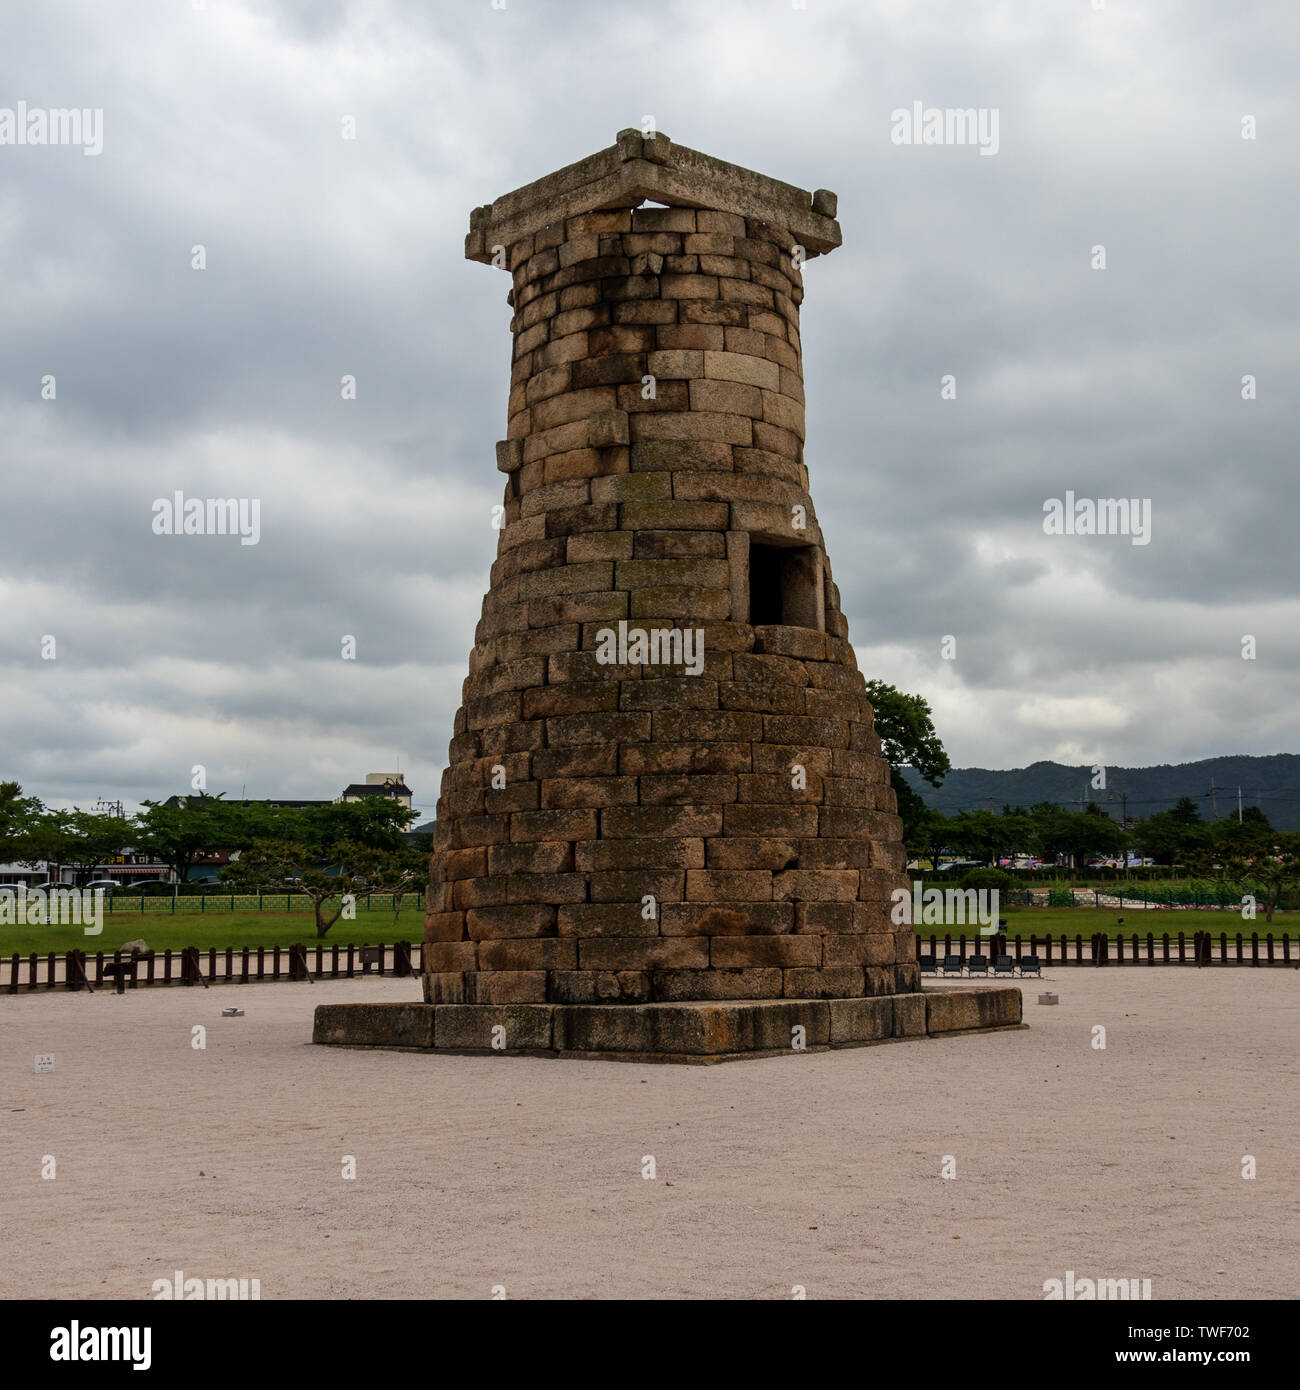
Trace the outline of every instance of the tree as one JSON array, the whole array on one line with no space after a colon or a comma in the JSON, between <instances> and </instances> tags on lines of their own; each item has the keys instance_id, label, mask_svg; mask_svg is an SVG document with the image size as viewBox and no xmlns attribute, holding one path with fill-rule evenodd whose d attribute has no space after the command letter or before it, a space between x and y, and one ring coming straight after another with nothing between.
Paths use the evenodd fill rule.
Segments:
<instances>
[{"instance_id":1,"label":"tree","mask_svg":"<svg viewBox=\"0 0 1300 1390\"><path fill-rule=\"evenodd\" d=\"M1191 797L1184 796L1177 801L1173 809L1167 813L1175 822L1188 826L1198 825L1202 823L1202 819L1199 808Z\"/></svg>"},{"instance_id":2,"label":"tree","mask_svg":"<svg viewBox=\"0 0 1300 1390\"><path fill-rule=\"evenodd\" d=\"M1132 833L1132 839L1143 855L1152 858L1156 863L1170 865L1184 862L1208 846L1208 827L1198 818L1188 819L1185 811L1176 816L1174 812L1161 812L1138 822ZM1195 805L1185 798L1192 811L1196 810Z\"/></svg>"},{"instance_id":3,"label":"tree","mask_svg":"<svg viewBox=\"0 0 1300 1390\"><path fill-rule=\"evenodd\" d=\"M131 822L117 816L85 811L75 808L71 811L50 813L48 828L50 835L48 858L73 869L76 884L81 884L92 876L97 866L106 865L132 847L137 835Z\"/></svg>"},{"instance_id":4,"label":"tree","mask_svg":"<svg viewBox=\"0 0 1300 1390\"><path fill-rule=\"evenodd\" d=\"M14 781L0 782L0 862L21 864L29 867L52 857L58 839L49 815L39 799L32 797L23 798L21 785Z\"/></svg>"},{"instance_id":5,"label":"tree","mask_svg":"<svg viewBox=\"0 0 1300 1390\"><path fill-rule=\"evenodd\" d=\"M394 927L398 924L403 900L406 893L425 887L429 880L431 850L417 846L408 846L387 855L384 866L384 886L382 890L394 894ZM427 834L416 839L432 839L431 835Z\"/></svg>"},{"instance_id":6,"label":"tree","mask_svg":"<svg viewBox=\"0 0 1300 1390\"><path fill-rule=\"evenodd\" d=\"M135 820L135 847L154 856L170 867L178 880L184 883L195 864L220 852L242 850L269 831L269 817L265 808L247 803L227 803L222 797L199 794L176 799L176 804L144 802L145 809Z\"/></svg>"},{"instance_id":7,"label":"tree","mask_svg":"<svg viewBox=\"0 0 1300 1390\"><path fill-rule=\"evenodd\" d=\"M1264 921L1271 923L1283 893L1300 886L1300 833L1293 831L1280 832L1275 830L1270 832L1265 842L1240 840L1236 847L1224 848L1224 841L1215 849L1203 849L1193 854L1190 864L1198 875L1232 884L1256 898L1264 910Z\"/></svg>"},{"instance_id":8,"label":"tree","mask_svg":"<svg viewBox=\"0 0 1300 1390\"><path fill-rule=\"evenodd\" d=\"M334 845L344 842L393 853L407 848L405 832L418 813L387 797L367 797L355 802L340 802L278 814L275 831L277 838L290 838L319 849L323 855L328 855ZM287 835L281 827L292 826L292 833Z\"/></svg>"},{"instance_id":9,"label":"tree","mask_svg":"<svg viewBox=\"0 0 1300 1390\"><path fill-rule=\"evenodd\" d=\"M927 807L922 803L923 811L910 822L904 818L905 845L909 858L915 858L919 861L924 855L930 858L932 870L937 870L941 855L947 844L949 821L942 813Z\"/></svg>"},{"instance_id":10,"label":"tree","mask_svg":"<svg viewBox=\"0 0 1300 1390\"><path fill-rule=\"evenodd\" d=\"M904 840L915 836L927 812L924 800L901 774L902 767L909 767L932 786L939 787L952 766L934 727L928 702L922 696L905 694L883 681L866 682L866 694L875 711L875 731L882 744L882 754L890 766L891 784L897 798L898 812L903 821Z\"/></svg>"},{"instance_id":11,"label":"tree","mask_svg":"<svg viewBox=\"0 0 1300 1390\"><path fill-rule=\"evenodd\" d=\"M1254 876L1264 890L1265 919L1270 925L1282 893L1300 887L1300 833L1290 832L1277 835L1272 853L1263 853L1256 855L1251 865Z\"/></svg>"},{"instance_id":12,"label":"tree","mask_svg":"<svg viewBox=\"0 0 1300 1390\"><path fill-rule=\"evenodd\" d=\"M1068 852L1073 856L1076 866L1083 866L1089 859L1102 856L1110 857L1124 848L1128 836L1123 828L1100 808L1090 809L1080 813L1065 813L1063 829Z\"/></svg>"},{"instance_id":13,"label":"tree","mask_svg":"<svg viewBox=\"0 0 1300 1390\"><path fill-rule=\"evenodd\" d=\"M289 840L260 840L220 871L223 880L246 891L301 891L312 902L317 937L322 939L346 909L345 896L355 898L369 892L398 892L399 883L409 890L411 866L409 850L382 850L352 841L337 841L332 847L328 861L313 847ZM327 915L326 904L338 898L336 910ZM427 863L419 871L427 875Z\"/></svg>"}]
</instances>

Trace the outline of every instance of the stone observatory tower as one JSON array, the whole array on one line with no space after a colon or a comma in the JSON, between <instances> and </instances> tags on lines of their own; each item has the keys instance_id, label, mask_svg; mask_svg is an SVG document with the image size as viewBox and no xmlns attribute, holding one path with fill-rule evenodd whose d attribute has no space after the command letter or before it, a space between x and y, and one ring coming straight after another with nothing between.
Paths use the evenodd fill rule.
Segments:
<instances>
[{"instance_id":1,"label":"stone observatory tower","mask_svg":"<svg viewBox=\"0 0 1300 1390\"><path fill-rule=\"evenodd\" d=\"M792 1029L810 1046L935 1032L921 994L912 926L894 920L892 890L910 889L895 802L809 489L799 319L804 263L841 245L835 194L807 191L632 129L607 149L473 211L465 255L510 274L512 364L506 436L495 448L505 485L500 534L438 803L422 964L428 1023L410 1013L408 1045L488 1047L488 1022L499 1021L510 1048L700 1058L791 1046ZM962 1028L1019 1020L1019 992L1014 1019L964 1015ZM342 1030L320 1037L319 1041L379 1041Z\"/></svg>"}]
</instances>

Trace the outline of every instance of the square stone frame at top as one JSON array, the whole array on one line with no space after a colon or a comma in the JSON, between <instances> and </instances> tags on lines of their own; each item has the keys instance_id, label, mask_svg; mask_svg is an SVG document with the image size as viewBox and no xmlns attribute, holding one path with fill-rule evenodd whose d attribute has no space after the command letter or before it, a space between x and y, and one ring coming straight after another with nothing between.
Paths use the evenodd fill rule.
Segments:
<instances>
[{"instance_id":1,"label":"square stone frame at top","mask_svg":"<svg viewBox=\"0 0 1300 1390\"><path fill-rule=\"evenodd\" d=\"M835 209L834 195L822 190L814 193L674 143L665 133L644 137L638 130L620 131L614 145L472 210L465 246L465 258L492 265L494 246L510 247L550 225L591 211L636 207L645 201L731 213L776 225L790 232L809 259L837 248L843 242L836 219L817 208Z\"/></svg>"}]
</instances>

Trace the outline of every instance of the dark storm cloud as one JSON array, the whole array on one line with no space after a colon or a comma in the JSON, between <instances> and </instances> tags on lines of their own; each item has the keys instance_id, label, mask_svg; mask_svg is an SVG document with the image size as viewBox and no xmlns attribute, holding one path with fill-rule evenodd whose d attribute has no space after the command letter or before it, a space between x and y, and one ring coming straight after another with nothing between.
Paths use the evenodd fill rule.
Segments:
<instances>
[{"instance_id":1,"label":"dark storm cloud","mask_svg":"<svg viewBox=\"0 0 1300 1390\"><path fill-rule=\"evenodd\" d=\"M509 348L506 276L461 258L468 209L600 147L647 114L679 142L839 197L845 246L809 265L803 321L812 487L863 670L930 697L955 763L1005 767L1048 757L1136 764L1296 747L1297 585L1294 533L1298 285L1293 259L1296 163L1289 127L1300 19L1289 6L840 3L632 6L533 0L442 5L287 2L254 8L208 0L206 8L75 4L35 7L0 19L0 103L104 108L105 151L0 147L0 268L6 288L0 371L6 537L0 556L0 770L51 800L168 795L202 762L215 789L323 796L399 757L422 807L431 808L495 541L489 511L501 494L491 445L504 431ZM891 144L891 111L915 102L999 111L999 152ZM1065 494L1150 498L1153 540L1044 535L1042 503ZM190 496L259 498L263 538L154 536L150 507L179 488ZM1240 660L1245 633L1258 636L1259 660ZM1241 400L1242 375L1257 376L1259 400ZM57 402L39 399L45 374L58 377ZM339 659L343 636L357 636L358 661ZM40 660L45 634L59 638L57 661ZM1259 139L1240 139L1245 114L1259 119Z\"/></svg>"}]
</instances>

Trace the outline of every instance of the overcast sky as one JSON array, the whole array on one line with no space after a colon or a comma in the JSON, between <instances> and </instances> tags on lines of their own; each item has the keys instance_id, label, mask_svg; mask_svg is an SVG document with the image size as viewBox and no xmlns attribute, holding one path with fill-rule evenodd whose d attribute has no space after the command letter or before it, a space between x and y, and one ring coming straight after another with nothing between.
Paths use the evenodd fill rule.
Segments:
<instances>
[{"instance_id":1,"label":"overcast sky","mask_svg":"<svg viewBox=\"0 0 1300 1390\"><path fill-rule=\"evenodd\" d=\"M1300 9L1296 4L1062 0L639 3L527 0L419 2L45 1L0 12L0 108L102 108L103 150L0 144L0 497L0 771L55 806L187 791L198 763L212 792L328 798L368 772L400 768L430 815L491 562L510 355L506 275L462 258L469 209L603 147L646 116L680 143L805 187L837 191L844 246L808 265L803 320L811 486L862 670L929 699L954 766L1017 767L1038 759L1144 765L1225 754L1297 751L1300 596L1296 516L1300 346L1296 110ZM153 534L153 502L175 493L260 499L260 542ZM1151 499L1152 539L1044 534L1043 503L1077 495ZM914 104L997 111L998 150L893 143L891 113Z\"/></svg>"}]
</instances>

